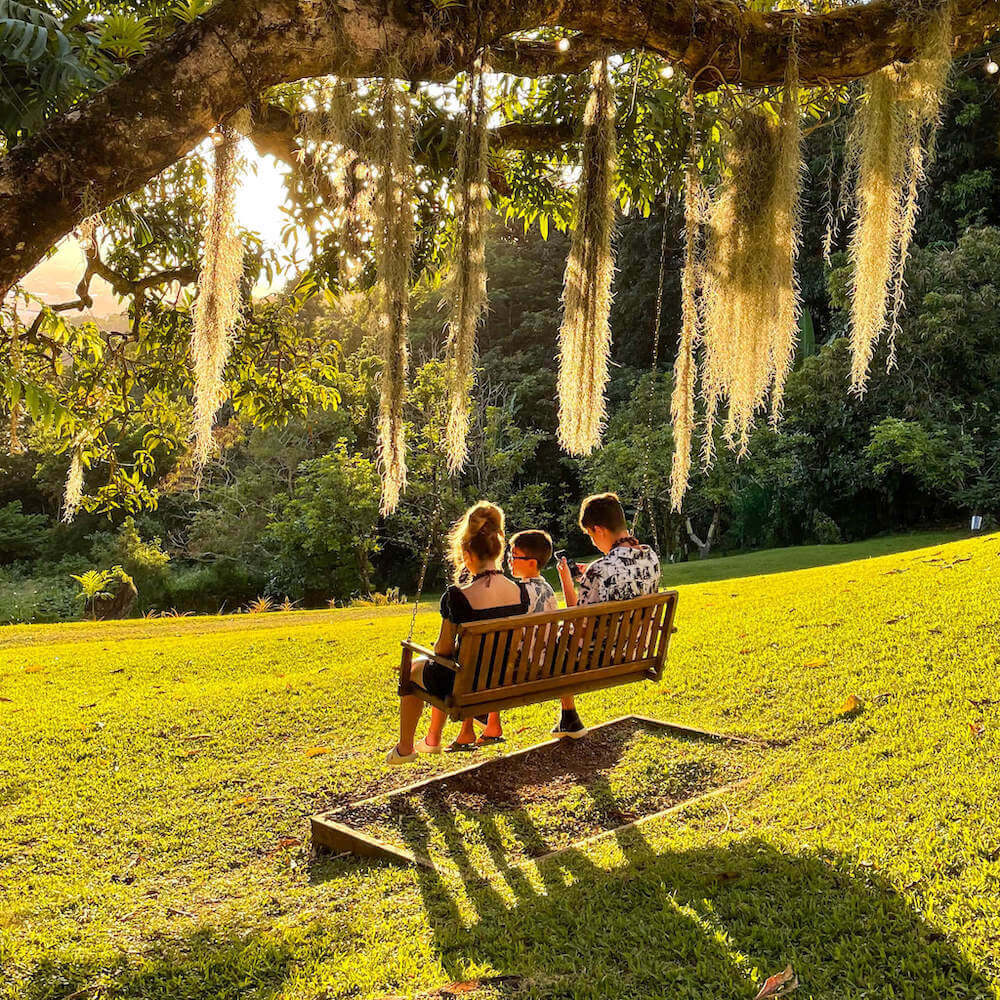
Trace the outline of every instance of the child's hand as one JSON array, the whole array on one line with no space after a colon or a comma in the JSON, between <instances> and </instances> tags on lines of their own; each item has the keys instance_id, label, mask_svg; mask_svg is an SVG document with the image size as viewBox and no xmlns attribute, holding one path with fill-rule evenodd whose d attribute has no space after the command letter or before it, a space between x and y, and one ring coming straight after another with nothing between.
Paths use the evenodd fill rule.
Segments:
<instances>
[{"instance_id":1,"label":"child's hand","mask_svg":"<svg viewBox=\"0 0 1000 1000\"><path fill-rule=\"evenodd\" d=\"M563 587L564 591L569 587L573 587L573 575L566 557L562 557L557 564L557 568L560 580Z\"/></svg>"}]
</instances>

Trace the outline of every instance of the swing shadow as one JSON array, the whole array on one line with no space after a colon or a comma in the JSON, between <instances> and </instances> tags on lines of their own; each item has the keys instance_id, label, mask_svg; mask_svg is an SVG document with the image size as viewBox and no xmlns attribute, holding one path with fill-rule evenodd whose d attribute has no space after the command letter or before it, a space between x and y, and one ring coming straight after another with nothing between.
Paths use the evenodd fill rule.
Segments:
<instances>
[{"instance_id":1,"label":"swing shadow","mask_svg":"<svg viewBox=\"0 0 1000 1000\"><path fill-rule=\"evenodd\" d=\"M459 818L447 804L436 804L433 814L411 813L402 827L408 849L426 856L435 835L444 842L447 868L416 869L420 893L442 966L456 982L485 967L504 975L523 975L533 996L571 996L575 998L694 996L724 1000L754 997L762 979L792 963L807 995L893 997L923 994L986 1000L995 996L988 980L884 879L862 869L850 855L807 850L791 855L760 837L680 851L656 851L638 826L609 832L625 859L619 867L603 868L587 851L572 847L533 864L512 860L503 849L497 814L489 809L475 815L494 870L477 868L460 831ZM513 832L529 856L539 854L547 842L524 810L502 811L504 827ZM601 777L590 785L595 799L613 800L612 790Z\"/></svg>"}]
</instances>

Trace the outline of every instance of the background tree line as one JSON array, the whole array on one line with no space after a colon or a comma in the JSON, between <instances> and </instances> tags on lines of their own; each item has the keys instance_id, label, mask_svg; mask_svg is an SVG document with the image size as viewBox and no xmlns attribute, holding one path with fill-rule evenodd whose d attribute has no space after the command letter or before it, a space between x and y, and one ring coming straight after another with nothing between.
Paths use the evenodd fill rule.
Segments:
<instances>
[{"instance_id":1,"label":"background tree line","mask_svg":"<svg viewBox=\"0 0 1000 1000\"><path fill-rule=\"evenodd\" d=\"M556 445L555 363L566 235L495 223L488 249L490 312L479 334L478 376L470 464L458 477L449 476L442 454L444 380L440 288L423 281L413 292L413 377L407 405L410 480L402 506L390 519L379 519L373 429L380 364L374 356L370 298L364 292L326 297L299 286L255 309L234 355L239 385L216 430L220 453L198 484L179 444L186 423L182 395L152 390L140 371L123 392L129 407L110 401L109 438L135 441L157 486L141 503L121 503L108 514L83 512L69 525L58 521L66 465L53 433L31 431L21 452L0 457L0 621L59 619L80 613L68 574L120 564L137 581L141 607L209 611L240 606L261 593L311 604L414 586L429 536L431 587L443 581L441 542L445 525L472 499L485 496L504 504L510 527L543 526L570 549L587 550L574 524L579 498L597 489L616 489L634 510L648 475L648 504L640 514L639 533L655 537L665 558L686 558L693 547L687 527L704 542L714 521L715 550L833 542L1000 512L1000 237L996 86L970 74L955 83L923 207L894 371L881 355L864 398L845 395L850 364L844 334L848 278L839 253L826 264L821 251L828 207L834 205L842 137L836 123L810 136L801 278L806 306L800 347L779 429L759 426L742 461L720 446L713 469L695 475L680 517L669 512L671 366L677 343L681 227L680 208L620 219L613 314L614 364L605 446L585 460L569 459ZM145 205L157 231L192 240L201 195L190 174L179 174ZM155 365L178 344L188 319L184 307L157 303L143 314L147 333L135 364ZM667 249L659 371L650 370L661 233L667 226ZM138 272L149 261L121 227L110 261L124 273ZM74 373L99 387L100 356ZM260 413L281 406L285 421L261 429ZM96 334L85 326L72 328L81 340Z\"/></svg>"}]
</instances>

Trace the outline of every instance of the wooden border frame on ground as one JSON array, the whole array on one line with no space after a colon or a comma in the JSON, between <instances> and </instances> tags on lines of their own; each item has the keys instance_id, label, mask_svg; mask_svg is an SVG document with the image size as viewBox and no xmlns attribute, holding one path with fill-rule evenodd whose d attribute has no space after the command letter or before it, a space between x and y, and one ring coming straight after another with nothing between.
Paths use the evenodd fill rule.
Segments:
<instances>
[{"instance_id":1,"label":"wooden border frame on ground","mask_svg":"<svg viewBox=\"0 0 1000 1000\"><path fill-rule=\"evenodd\" d=\"M395 796L407 794L452 780L459 775L503 767L508 760L530 754L559 743L560 739L550 739L508 754L488 758L460 769L436 775L316 814L310 820L312 845L316 848L339 854L350 853L360 857L434 869L434 863L428 858L389 844L338 821L337 817L351 809ZM756 742L750 739L691 727L630 713L590 728L601 729L632 721L640 725L672 732L700 740L707 740L753 746ZM697 796L660 812L603 832L569 847L576 847L598 838L615 834L636 825L676 811L702 797ZM736 786L731 784L708 794L719 794ZM563 848L536 860L541 860L570 848Z\"/></svg>"}]
</instances>

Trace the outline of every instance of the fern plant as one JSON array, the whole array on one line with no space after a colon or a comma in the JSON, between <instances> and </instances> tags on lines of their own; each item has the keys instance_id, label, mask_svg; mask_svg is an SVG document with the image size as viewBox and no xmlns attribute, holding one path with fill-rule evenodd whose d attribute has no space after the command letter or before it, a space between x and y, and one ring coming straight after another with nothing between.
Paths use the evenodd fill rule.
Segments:
<instances>
[{"instance_id":1,"label":"fern plant","mask_svg":"<svg viewBox=\"0 0 1000 1000\"><path fill-rule=\"evenodd\" d=\"M140 15L116 13L107 16L103 23L99 43L101 48L111 53L119 59L126 60L143 53L152 35L152 29L147 18Z\"/></svg>"},{"instance_id":2,"label":"fern plant","mask_svg":"<svg viewBox=\"0 0 1000 1000\"><path fill-rule=\"evenodd\" d=\"M79 584L81 589L77 597L84 601L85 610L90 609L92 620L96 620L96 601L100 599L110 599L113 595L106 589L113 578L112 573L106 570L91 570L81 575L71 574L72 578Z\"/></svg>"},{"instance_id":3,"label":"fern plant","mask_svg":"<svg viewBox=\"0 0 1000 1000\"><path fill-rule=\"evenodd\" d=\"M78 19L70 18L63 24L47 10L22 0L0 0L0 53L4 66L5 99L0 102L0 129L9 146L15 144L21 136L39 127L48 115L60 109L66 102L99 79L94 69L96 46L89 34L78 26Z\"/></svg>"}]
</instances>

